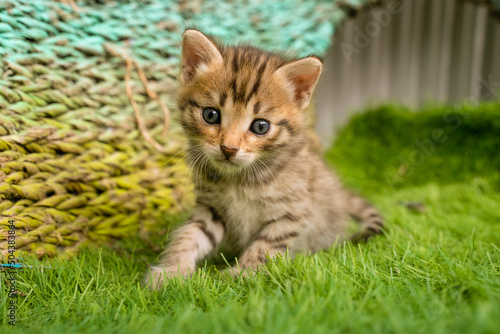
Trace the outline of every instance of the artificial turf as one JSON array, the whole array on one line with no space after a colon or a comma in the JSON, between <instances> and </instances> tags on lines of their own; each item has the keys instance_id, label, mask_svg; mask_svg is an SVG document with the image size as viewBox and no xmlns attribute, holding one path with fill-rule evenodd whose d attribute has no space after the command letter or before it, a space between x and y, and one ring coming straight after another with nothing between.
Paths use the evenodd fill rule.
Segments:
<instances>
[{"instance_id":1,"label":"artificial turf","mask_svg":"<svg viewBox=\"0 0 500 334\"><path fill-rule=\"evenodd\" d=\"M417 113L395 106L386 106L355 117L338 135L335 146L324 155L349 186L370 198L384 215L387 225L385 235L377 237L365 244L346 244L310 256L298 255L293 262L283 257L267 265L267 275L235 279L218 275L214 270L202 269L185 282L175 279L163 291L151 292L141 285L142 274L157 255L139 241L129 240L127 247L87 249L70 261L25 258L23 263L34 266L17 272L17 286L24 296L18 296L16 327L9 326L7 316L8 286L0 280L2 322L0 332L21 333L245 333L497 333L500 326L500 180L500 104L486 103L476 106L430 107ZM436 136L436 128L445 135L417 160L422 143Z\"/></svg>"}]
</instances>

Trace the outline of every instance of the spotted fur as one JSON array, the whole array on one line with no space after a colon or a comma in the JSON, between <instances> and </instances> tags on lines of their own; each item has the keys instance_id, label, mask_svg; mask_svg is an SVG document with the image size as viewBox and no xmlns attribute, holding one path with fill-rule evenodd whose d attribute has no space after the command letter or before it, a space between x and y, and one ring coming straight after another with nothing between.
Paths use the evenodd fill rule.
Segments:
<instances>
[{"instance_id":1,"label":"spotted fur","mask_svg":"<svg viewBox=\"0 0 500 334\"><path fill-rule=\"evenodd\" d=\"M299 251L316 252L348 238L346 227L350 216L360 222L364 229L352 238L359 241L380 232L384 222L377 210L363 199L345 190L337 178L324 164L307 134L305 111L322 69L321 61L314 57L296 59L246 46L224 46L195 30L186 30L183 40L181 82L178 103L181 114L181 123L192 145L189 156L195 174L197 202L191 219L174 233L168 247L157 265L151 268L146 281L154 289L163 286L165 277L192 274L199 261L209 256L223 252L239 253L239 268L257 269L274 255L289 253L292 257ZM270 123L269 133L257 135L249 129L255 119L262 119ZM208 124L203 117L204 108L213 108L221 113L220 124ZM223 151L230 149L231 155Z\"/></svg>"}]
</instances>

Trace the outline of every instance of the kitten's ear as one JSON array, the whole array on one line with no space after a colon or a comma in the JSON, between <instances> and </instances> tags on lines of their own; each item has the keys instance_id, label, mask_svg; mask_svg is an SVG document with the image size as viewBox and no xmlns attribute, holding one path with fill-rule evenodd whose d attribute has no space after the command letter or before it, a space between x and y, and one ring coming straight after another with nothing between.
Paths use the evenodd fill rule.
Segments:
<instances>
[{"instance_id":1,"label":"kitten's ear","mask_svg":"<svg viewBox=\"0 0 500 334\"><path fill-rule=\"evenodd\" d=\"M306 108L310 102L310 98L318 80L322 70L322 64L320 60L314 57L308 57L287 64L279 68L275 73L286 80L293 96L294 101L298 103L300 109Z\"/></svg>"},{"instance_id":2,"label":"kitten's ear","mask_svg":"<svg viewBox=\"0 0 500 334\"><path fill-rule=\"evenodd\" d=\"M190 29L185 31L183 36L182 51L182 71L181 78L184 83L188 83L194 78L198 71L202 69L205 65L205 69L211 62L222 62L223 60L221 54L213 42L208 39L207 37L197 30Z\"/></svg>"}]
</instances>

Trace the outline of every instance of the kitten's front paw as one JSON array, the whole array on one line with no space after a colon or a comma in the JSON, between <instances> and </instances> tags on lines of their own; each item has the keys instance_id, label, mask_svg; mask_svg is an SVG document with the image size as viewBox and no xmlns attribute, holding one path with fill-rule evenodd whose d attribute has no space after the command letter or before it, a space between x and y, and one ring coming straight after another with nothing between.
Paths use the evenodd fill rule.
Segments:
<instances>
[{"instance_id":1,"label":"kitten's front paw","mask_svg":"<svg viewBox=\"0 0 500 334\"><path fill-rule=\"evenodd\" d=\"M228 268L223 271L223 273L232 277L233 278L237 278L241 276L244 277L248 276L247 275L245 270L240 268L237 266L233 266L229 268Z\"/></svg>"},{"instance_id":2,"label":"kitten's front paw","mask_svg":"<svg viewBox=\"0 0 500 334\"><path fill-rule=\"evenodd\" d=\"M192 272L191 268L187 267L155 267L151 266L149 271L146 275L145 281L145 285L152 290L158 290L166 286L168 278L173 278L171 277L179 276L185 278Z\"/></svg>"},{"instance_id":3,"label":"kitten's front paw","mask_svg":"<svg viewBox=\"0 0 500 334\"><path fill-rule=\"evenodd\" d=\"M249 276L249 275L248 271L243 268L239 268L238 266L233 266L233 267L223 270L221 274L224 274L233 278L245 277L244 278Z\"/></svg>"},{"instance_id":4,"label":"kitten's front paw","mask_svg":"<svg viewBox=\"0 0 500 334\"><path fill-rule=\"evenodd\" d=\"M260 273L267 274L264 267L262 266L257 266L253 268L251 267L244 267L242 268L238 266L234 266L230 268L223 271L226 273L230 275L234 278L238 278L241 277L246 278L254 276L258 273Z\"/></svg>"}]
</instances>

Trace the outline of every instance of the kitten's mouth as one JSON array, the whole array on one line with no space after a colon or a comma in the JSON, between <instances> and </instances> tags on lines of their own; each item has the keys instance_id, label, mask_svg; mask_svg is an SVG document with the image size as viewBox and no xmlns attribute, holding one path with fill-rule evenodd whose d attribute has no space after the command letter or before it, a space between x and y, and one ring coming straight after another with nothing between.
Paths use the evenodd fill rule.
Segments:
<instances>
[{"instance_id":1,"label":"kitten's mouth","mask_svg":"<svg viewBox=\"0 0 500 334\"><path fill-rule=\"evenodd\" d=\"M217 163L218 163L225 166L237 166L241 165L239 163L234 161L234 159L221 158L223 159L218 159Z\"/></svg>"},{"instance_id":2,"label":"kitten's mouth","mask_svg":"<svg viewBox=\"0 0 500 334\"><path fill-rule=\"evenodd\" d=\"M234 158L216 157L218 158L213 159L213 164L220 168L227 170L229 170L228 169L233 171L242 167L242 164L239 162L234 160Z\"/></svg>"}]
</instances>

